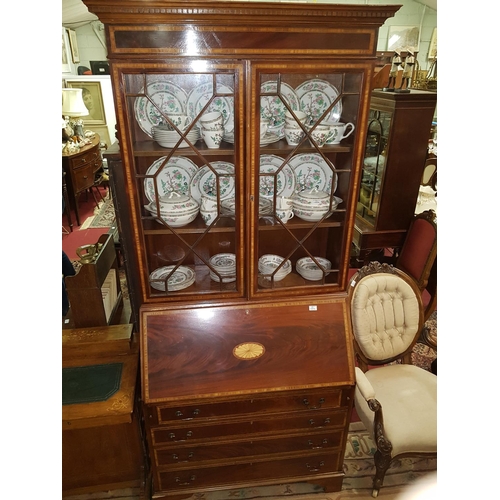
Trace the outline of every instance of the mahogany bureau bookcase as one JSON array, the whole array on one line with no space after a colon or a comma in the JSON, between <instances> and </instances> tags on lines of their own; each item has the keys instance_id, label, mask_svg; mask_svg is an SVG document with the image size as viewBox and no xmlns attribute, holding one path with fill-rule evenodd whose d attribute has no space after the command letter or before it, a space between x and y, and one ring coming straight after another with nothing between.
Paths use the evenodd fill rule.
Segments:
<instances>
[{"instance_id":1,"label":"mahogany bureau bookcase","mask_svg":"<svg viewBox=\"0 0 500 500\"><path fill-rule=\"evenodd\" d=\"M154 498L184 498L200 492L307 481L330 491L342 489L343 461L355 381L346 287L370 97L370 84L375 69L378 28L401 7L224 1L83 0L104 24L117 119L120 159L110 162L110 179L140 341L142 399ZM295 208L294 217L284 223L273 207L299 197L324 198L327 209L318 216ZM340 143L320 145L312 136L321 122L353 122L355 131ZM213 116L223 132L221 145L209 148L200 137L200 117L207 121ZM193 220L175 218L161 208L168 204L179 216L194 205L212 208L211 220L196 211ZM283 130L287 121L303 132L298 144L289 146ZM301 263L314 271L314 276L305 273ZM261 137L261 121L267 124Z\"/></svg>"}]
</instances>

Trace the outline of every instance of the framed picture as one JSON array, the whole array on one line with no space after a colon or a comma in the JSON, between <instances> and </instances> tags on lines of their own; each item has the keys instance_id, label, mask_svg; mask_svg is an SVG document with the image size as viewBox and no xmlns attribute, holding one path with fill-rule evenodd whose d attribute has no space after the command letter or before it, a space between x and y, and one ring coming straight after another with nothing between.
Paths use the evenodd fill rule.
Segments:
<instances>
[{"instance_id":1,"label":"framed picture","mask_svg":"<svg viewBox=\"0 0 500 500\"><path fill-rule=\"evenodd\" d=\"M433 31L432 37L430 42L428 58L429 59L433 60L437 58L437 26Z\"/></svg>"},{"instance_id":2,"label":"framed picture","mask_svg":"<svg viewBox=\"0 0 500 500\"><path fill-rule=\"evenodd\" d=\"M419 46L419 28L416 26L389 26L388 35L387 50L392 51L398 50L401 51L406 51L410 50L415 53L418 52Z\"/></svg>"},{"instance_id":3,"label":"framed picture","mask_svg":"<svg viewBox=\"0 0 500 500\"><path fill-rule=\"evenodd\" d=\"M73 30L68 29L67 31L68 33L70 44L72 59L73 63L77 63L81 61L80 60L77 42L76 32Z\"/></svg>"},{"instance_id":4,"label":"framed picture","mask_svg":"<svg viewBox=\"0 0 500 500\"><path fill-rule=\"evenodd\" d=\"M68 36L67 35L66 30L63 26L62 31L62 73L71 73L70 55L69 46Z\"/></svg>"},{"instance_id":5,"label":"framed picture","mask_svg":"<svg viewBox=\"0 0 500 500\"><path fill-rule=\"evenodd\" d=\"M90 114L82 117L84 125L105 125L106 121L102 95L101 86L100 82L92 81L68 81L66 85L70 88L81 88L84 102Z\"/></svg>"}]
</instances>

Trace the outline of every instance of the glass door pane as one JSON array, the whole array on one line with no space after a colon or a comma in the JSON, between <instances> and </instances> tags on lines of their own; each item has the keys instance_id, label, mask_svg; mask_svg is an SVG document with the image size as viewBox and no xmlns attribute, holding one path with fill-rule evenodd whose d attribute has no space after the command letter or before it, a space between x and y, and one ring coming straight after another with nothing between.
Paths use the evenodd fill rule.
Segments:
<instances>
[{"instance_id":1,"label":"glass door pane","mask_svg":"<svg viewBox=\"0 0 500 500\"><path fill-rule=\"evenodd\" d=\"M259 142L254 149L259 153L254 157L258 207L256 237L257 242L254 266L256 271L254 286L255 294L296 289L308 293L307 287L323 287L325 292L338 289L342 266L349 248L345 241L348 199L350 194L357 120L360 109L360 95L363 71L325 71L321 73L297 72L292 69L278 73L257 71L258 110L254 136Z\"/></svg>"},{"instance_id":2,"label":"glass door pane","mask_svg":"<svg viewBox=\"0 0 500 500\"><path fill-rule=\"evenodd\" d=\"M242 225L239 197L241 193L241 155L236 153L240 139L237 124L241 99L235 91L239 87L240 69L214 68L212 72L188 73L186 68L137 72L123 72L125 105L127 110L129 137L121 139L132 149L133 164L128 166L131 171L136 194L135 205L136 220L142 240L137 246L144 287L147 298L164 300L210 294L242 294L243 282L239 270L243 258L242 247L239 243Z\"/></svg>"}]
</instances>

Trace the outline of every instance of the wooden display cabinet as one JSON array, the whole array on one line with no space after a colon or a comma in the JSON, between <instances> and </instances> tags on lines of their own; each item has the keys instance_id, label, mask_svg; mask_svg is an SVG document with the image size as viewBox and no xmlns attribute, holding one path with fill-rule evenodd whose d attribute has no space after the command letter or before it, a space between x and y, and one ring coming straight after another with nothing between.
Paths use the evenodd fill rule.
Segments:
<instances>
[{"instance_id":1,"label":"wooden display cabinet","mask_svg":"<svg viewBox=\"0 0 500 500\"><path fill-rule=\"evenodd\" d=\"M369 260L371 251L391 247L400 247L403 243L410 223L414 215L420 185L427 155L428 141L436 104L436 94L431 92L412 90L408 93L384 92L380 90L373 90L371 97L366 142L353 240L359 264L363 265Z\"/></svg>"},{"instance_id":2,"label":"wooden display cabinet","mask_svg":"<svg viewBox=\"0 0 500 500\"><path fill-rule=\"evenodd\" d=\"M348 271L368 113L369 83L373 77L378 29L400 6L328 5L260 2L132 1L83 0L105 25L121 156L108 163L129 284L141 338L142 387L155 498L175 498L211 490L305 481L321 484L329 491L342 489L342 463L355 383L346 297ZM279 196L291 197L313 188L340 199L338 207L312 222L296 215L284 225L274 211ZM162 198L174 191L187 195L200 204L205 196L216 206L208 225L199 213L192 222L180 225L158 211ZM325 120L352 122L356 131L339 144L320 147L310 138L311 130ZM197 134L201 116L210 111L221 111L225 136L219 148L209 149ZM189 126L162 147L154 128L161 122L174 128L170 113L189 115ZM305 112L304 137L296 147L286 143L283 130L287 110L298 124L299 112ZM318 280L307 279L297 272L297 261L303 257L328 259L331 266L321 268ZM270 272L259 268L259 258L269 254L278 254L284 262ZM235 357L239 347L252 350L262 349L255 360ZM260 140L260 119L270 119L268 133ZM216 257L229 268L224 274L212 259ZM193 458L189 446L194 434L197 452ZM290 272L280 280L287 259Z\"/></svg>"}]
</instances>

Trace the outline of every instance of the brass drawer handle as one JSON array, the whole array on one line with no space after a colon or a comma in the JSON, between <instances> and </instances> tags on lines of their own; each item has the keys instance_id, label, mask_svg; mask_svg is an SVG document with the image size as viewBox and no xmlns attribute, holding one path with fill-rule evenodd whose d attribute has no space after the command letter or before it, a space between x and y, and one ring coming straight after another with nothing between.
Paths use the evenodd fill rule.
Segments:
<instances>
[{"instance_id":1,"label":"brass drawer handle","mask_svg":"<svg viewBox=\"0 0 500 500\"><path fill-rule=\"evenodd\" d=\"M310 406L310 403L308 399L306 398L303 399L303 403L308 409L312 409L312 410L316 409L320 409L325 402L325 400L324 398L320 398L318 401L318 405L314 406Z\"/></svg>"},{"instance_id":2,"label":"brass drawer handle","mask_svg":"<svg viewBox=\"0 0 500 500\"><path fill-rule=\"evenodd\" d=\"M176 439L176 435L173 432L169 433L169 439L176 442L186 441L188 438L192 437L193 433L192 431L188 431L186 434L186 437L182 439Z\"/></svg>"},{"instance_id":3,"label":"brass drawer handle","mask_svg":"<svg viewBox=\"0 0 500 500\"><path fill-rule=\"evenodd\" d=\"M199 409L195 409L194 411L193 409L192 415L193 416L184 418L184 420L190 420L199 415L200 414L200 410ZM179 410L175 412L175 416L179 418L185 417L182 411Z\"/></svg>"},{"instance_id":4,"label":"brass drawer handle","mask_svg":"<svg viewBox=\"0 0 500 500\"><path fill-rule=\"evenodd\" d=\"M328 417L324 419L323 424L320 423L318 426L321 427L321 426L329 424L332 421ZM309 422L310 425L316 425L316 423L314 419L310 419Z\"/></svg>"},{"instance_id":5,"label":"brass drawer handle","mask_svg":"<svg viewBox=\"0 0 500 500\"><path fill-rule=\"evenodd\" d=\"M196 477L195 475L191 475L187 481L181 482L181 478L179 477L175 477L175 481L178 485L183 486L187 486L191 484L195 481Z\"/></svg>"},{"instance_id":6,"label":"brass drawer handle","mask_svg":"<svg viewBox=\"0 0 500 500\"><path fill-rule=\"evenodd\" d=\"M318 465L312 466L308 463L306 463L306 467L308 468L310 472L319 472L324 465L325 465L324 461L320 461Z\"/></svg>"},{"instance_id":7,"label":"brass drawer handle","mask_svg":"<svg viewBox=\"0 0 500 500\"><path fill-rule=\"evenodd\" d=\"M308 443L311 449L321 449L327 445L328 443L328 441L325 437L321 442L321 444L319 445L314 445L312 440L309 440Z\"/></svg>"},{"instance_id":8,"label":"brass drawer handle","mask_svg":"<svg viewBox=\"0 0 500 500\"><path fill-rule=\"evenodd\" d=\"M187 459L185 460L180 460L178 455L175 452L172 456L172 459L178 463L181 463L188 462L192 459L194 458L194 452L190 452L187 456Z\"/></svg>"}]
</instances>

